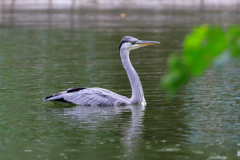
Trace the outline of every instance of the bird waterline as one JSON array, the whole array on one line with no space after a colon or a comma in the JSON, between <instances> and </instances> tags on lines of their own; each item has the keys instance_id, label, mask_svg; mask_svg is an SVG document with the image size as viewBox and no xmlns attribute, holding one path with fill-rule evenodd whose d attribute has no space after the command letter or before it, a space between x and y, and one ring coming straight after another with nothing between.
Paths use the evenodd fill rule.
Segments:
<instances>
[{"instance_id":1,"label":"bird waterline","mask_svg":"<svg viewBox=\"0 0 240 160\"><path fill-rule=\"evenodd\" d=\"M119 47L119 51L124 69L125 69L129 79L132 91L132 96L130 99L124 96L118 94L106 89L98 88L86 88L78 87L70 88L66 91L54 94L45 98L44 97L44 101L56 101L72 103L82 106L123 106L127 105L138 104L144 106L146 105L146 101L144 95L141 82L139 77L136 71L133 67L130 61L129 55L131 50L137 49L145 46L159 44L159 42L153 41L142 41L130 36L125 36L121 41Z\"/></svg>"}]
</instances>

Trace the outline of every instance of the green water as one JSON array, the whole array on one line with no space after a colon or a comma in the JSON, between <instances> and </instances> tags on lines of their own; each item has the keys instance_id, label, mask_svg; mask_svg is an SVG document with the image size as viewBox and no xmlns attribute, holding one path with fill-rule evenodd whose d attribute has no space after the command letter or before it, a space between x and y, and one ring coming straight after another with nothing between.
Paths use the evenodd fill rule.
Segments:
<instances>
[{"instance_id":1,"label":"green water","mask_svg":"<svg viewBox=\"0 0 240 160\"><path fill-rule=\"evenodd\" d=\"M204 23L216 24L226 27L234 23L239 23L239 14L228 12L164 11L125 10L103 11L80 10L76 11L54 10L48 11L6 10L1 12L0 37L0 159L8 160L17 159L21 160L32 159L48 160L75 159L131 159L135 160L154 159L240 159L240 153L240 97L240 71L237 59L233 60L222 70L218 72L213 69L208 70L201 78L190 82L181 88L175 98L169 100L165 97L165 93L159 86L159 82L166 71L166 62L169 54L180 50L185 35L195 26ZM88 107L57 105L41 101L44 97L71 87L102 87L130 97L131 93L128 79L121 63L118 51L119 40L126 34L144 40L161 41L160 45L145 47L131 52L131 60L141 79L147 104L145 109L138 106L120 107ZM123 12L127 14L124 19L118 15Z\"/></svg>"}]
</instances>

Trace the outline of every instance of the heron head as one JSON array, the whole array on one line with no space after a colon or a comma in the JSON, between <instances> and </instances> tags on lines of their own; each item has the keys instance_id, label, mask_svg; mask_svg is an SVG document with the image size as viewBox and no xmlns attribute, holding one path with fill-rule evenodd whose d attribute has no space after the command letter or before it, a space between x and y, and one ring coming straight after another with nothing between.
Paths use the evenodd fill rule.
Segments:
<instances>
[{"instance_id":1,"label":"heron head","mask_svg":"<svg viewBox=\"0 0 240 160\"><path fill-rule=\"evenodd\" d=\"M125 49L130 51L131 50L138 49L138 48L146 46L151 45L159 44L159 42L153 41L145 41L139 40L133 37L129 36L125 36L121 41L119 47L119 52L121 49Z\"/></svg>"}]
</instances>

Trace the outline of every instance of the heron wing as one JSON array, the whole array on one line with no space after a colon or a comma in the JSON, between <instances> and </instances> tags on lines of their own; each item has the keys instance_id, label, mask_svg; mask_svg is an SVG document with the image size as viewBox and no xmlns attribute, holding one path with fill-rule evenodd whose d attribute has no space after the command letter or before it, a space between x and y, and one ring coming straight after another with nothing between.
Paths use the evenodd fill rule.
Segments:
<instances>
[{"instance_id":1,"label":"heron wing","mask_svg":"<svg viewBox=\"0 0 240 160\"><path fill-rule=\"evenodd\" d=\"M70 102L74 103L78 105L82 105L87 106L85 105L96 106L109 106L124 105L128 105L130 104L130 100L126 97L113 92L106 89L98 88L85 88L74 92L68 92L64 94L63 99L69 102Z\"/></svg>"}]
</instances>

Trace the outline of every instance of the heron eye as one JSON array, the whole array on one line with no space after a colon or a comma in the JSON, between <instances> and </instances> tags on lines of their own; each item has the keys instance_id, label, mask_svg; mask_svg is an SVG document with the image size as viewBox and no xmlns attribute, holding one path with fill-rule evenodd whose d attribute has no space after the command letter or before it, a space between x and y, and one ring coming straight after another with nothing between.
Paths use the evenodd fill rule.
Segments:
<instances>
[{"instance_id":1,"label":"heron eye","mask_svg":"<svg viewBox=\"0 0 240 160\"><path fill-rule=\"evenodd\" d=\"M132 41L131 43L132 45L136 44L136 41Z\"/></svg>"}]
</instances>

